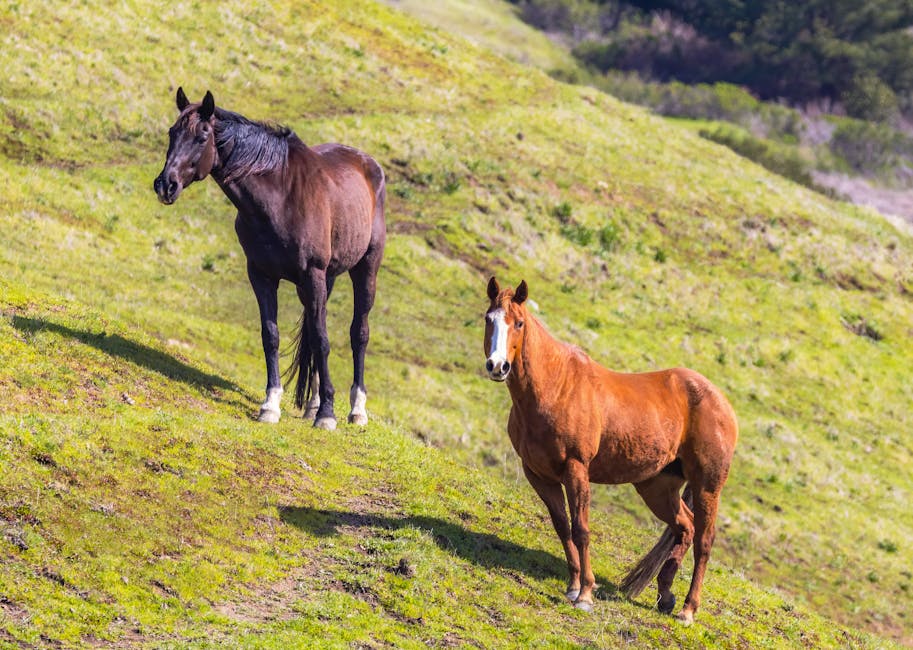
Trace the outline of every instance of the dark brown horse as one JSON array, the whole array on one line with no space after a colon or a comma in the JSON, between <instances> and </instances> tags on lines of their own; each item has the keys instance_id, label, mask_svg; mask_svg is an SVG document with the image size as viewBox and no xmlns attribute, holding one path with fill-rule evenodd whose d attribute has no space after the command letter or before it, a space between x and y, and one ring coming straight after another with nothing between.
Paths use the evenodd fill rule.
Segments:
<instances>
[{"instance_id":1,"label":"dark brown horse","mask_svg":"<svg viewBox=\"0 0 913 650\"><path fill-rule=\"evenodd\" d=\"M367 423L364 359L369 337L368 315L375 300L376 278L385 246L385 178L381 166L365 153L336 143L308 147L289 129L256 122L215 106L212 94L208 91L201 103L190 103L180 87L175 98L180 115L169 131L169 145L164 168L153 184L161 203L173 204L185 186L211 175L238 210L234 226L247 259L247 273L258 302L267 373L266 398L260 408L258 420L276 423L280 417L280 399L283 392L278 363L277 290L280 279L294 283L304 308L297 340L296 360L289 370L289 380L298 372L295 403L300 409L307 403L305 418L314 418L314 426L335 429L334 392L328 365L329 343L326 328L326 303L337 275L348 271L354 287L354 314L350 330L354 372L348 420L358 424Z\"/></svg>"},{"instance_id":2,"label":"dark brown horse","mask_svg":"<svg viewBox=\"0 0 913 650\"><path fill-rule=\"evenodd\" d=\"M653 513L669 526L659 541L622 583L622 590L633 598L657 575L659 611L670 613L676 603L670 587L688 548L694 540L695 565L690 587L679 619L689 624L700 604L701 586L715 534L715 521L721 490L727 477L738 434L736 416L724 395L700 373L681 368L638 374L615 373L597 364L578 348L556 341L526 308L527 284L501 291L495 278L490 279L487 292L490 303L486 316L484 347L489 378L506 382L513 402L508 424L509 437L521 459L527 479L545 503L564 548L570 573L567 596L579 609L592 610L595 578L588 559L590 482L617 484L631 482ZM570 512L569 525L563 486ZM693 510L685 501L693 497ZM684 498L679 494L686 483Z\"/></svg>"}]
</instances>

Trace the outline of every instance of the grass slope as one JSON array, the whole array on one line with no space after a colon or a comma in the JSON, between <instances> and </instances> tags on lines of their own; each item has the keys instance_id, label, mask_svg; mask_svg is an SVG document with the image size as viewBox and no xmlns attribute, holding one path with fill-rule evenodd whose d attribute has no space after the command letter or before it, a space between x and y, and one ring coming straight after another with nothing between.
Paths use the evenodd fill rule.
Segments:
<instances>
[{"instance_id":1,"label":"grass slope","mask_svg":"<svg viewBox=\"0 0 913 650\"><path fill-rule=\"evenodd\" d=\"M107 644L199 647L231 641L252 647L380 645L581 646L878 647L911 642L910 495L913 280L911 236L877 217L794 186L677 126L588 89L565 86L380 5L357 3L256 3L125 5L116 13L90 2L65 8L22 3L4 8L0 118L0 225L0 396L1 644L38 646ZM615 598L614 582L661 532L630 488L596 488L592 551L604 601L590 617L560 603L564 565L544 511L522 478L504 432L508 396L479 373L484 282L495 271L505 284L526 277L546 325L619 371L688 364L726 389L740 416L742 435L724 503L702 614L688 630L653 612L648 593L634 604ZM178 83L194 98L210 87L220 104L250 116L287 122L307 142L338 140L372 151L389 171L389 240L368 361L370 428L317 433L289 413L276 428L252 422L264 381L255 307L231 224L232 210L211 181L190 188L171 209L156 204L150 182L161 166ZM342 281L330 306L336 385L347 387L350 292ZM280 324L287 339L298 315L293 290L282 288Z\"/></svg>"}]
</instances>

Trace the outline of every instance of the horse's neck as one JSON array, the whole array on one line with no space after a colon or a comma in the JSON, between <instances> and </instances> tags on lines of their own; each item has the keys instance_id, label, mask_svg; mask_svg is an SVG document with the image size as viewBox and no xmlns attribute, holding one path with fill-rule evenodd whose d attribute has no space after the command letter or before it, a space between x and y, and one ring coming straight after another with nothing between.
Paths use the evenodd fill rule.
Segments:
<instances>
[{"instance_id":1,"label":"horse's neck","mask_svg":"<svg viewBox=\"0 0 913 650\"><path fill-rule=\"evenodd\" d=\"M510 391L514 401L542 403L549 402L566 371L569 355L568 347L553 337L538 320L530 315L526 320L524 338L521 352L508 379Z\"/></svg>"}]
</instances>

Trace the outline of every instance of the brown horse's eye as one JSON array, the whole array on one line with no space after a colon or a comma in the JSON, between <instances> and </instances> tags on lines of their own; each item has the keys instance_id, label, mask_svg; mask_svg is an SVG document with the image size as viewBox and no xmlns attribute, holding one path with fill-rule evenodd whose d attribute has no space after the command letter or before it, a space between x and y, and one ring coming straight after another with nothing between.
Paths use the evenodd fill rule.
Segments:
<instances>
[{"instance_id":1,"label":"brown horse's eye","mask_svg":"<svg viewBox=\"0 0 913 650\"><path fill-rule=\"evenodd\" d=\"M516 329L520 329L523 327L524 323L522 320L518 320L515 324Z\"/></svg>"}]
</instances>

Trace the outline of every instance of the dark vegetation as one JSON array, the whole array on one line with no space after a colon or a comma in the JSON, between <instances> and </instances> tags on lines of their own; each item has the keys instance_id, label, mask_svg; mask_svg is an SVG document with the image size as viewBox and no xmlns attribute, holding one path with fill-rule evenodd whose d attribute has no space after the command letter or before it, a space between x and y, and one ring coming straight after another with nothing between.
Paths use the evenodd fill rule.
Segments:
<instances>
[{"instance_id":1,"label":"dark vegetation","mask_svg":"<svg viewBox=\"0 0 913 650\"><path fill-rule=\"evenodd\" d=\"M913 139L909 125L913 112L913 35L913 4L896 0L785 3L690 0L612 2L607 0L513 0L523 20L561 39L571 50L582 69L555 71L557 77L594 85L625 100L647 106L662 115L701 120L726 121L740 127L739 132L727 127L702 127L699 133L774 171L817 190L823 188L815 173L860 176L888 187L906 186L913 168Z\"/></svg>"},{"instance_id":2,"label":"dark vegetation","mask_svg":"<svg viewBox=\"0 0 913 650\"><path fill-rule=\"evenodd\" d=\"M558 30L575 34L577 57L602 71L615 70L637 71L644 78L663 81L678 80L689 84L724 82L742 85L764 100L785 100L794 105L822 102L842 105L849 116L883 121L913 110L913 71L908 64L913 57L913 40L907 31L913 24L913 4L899 0L815 0L799 3L767 2L715 2L708 0L632 0L624 3L605 0L523 0L519 3L527 20L545 30Z\"/></svg>"}]
</instances>

